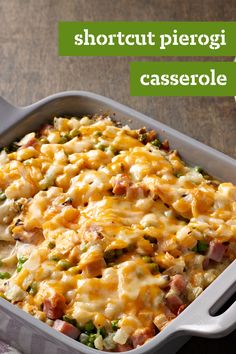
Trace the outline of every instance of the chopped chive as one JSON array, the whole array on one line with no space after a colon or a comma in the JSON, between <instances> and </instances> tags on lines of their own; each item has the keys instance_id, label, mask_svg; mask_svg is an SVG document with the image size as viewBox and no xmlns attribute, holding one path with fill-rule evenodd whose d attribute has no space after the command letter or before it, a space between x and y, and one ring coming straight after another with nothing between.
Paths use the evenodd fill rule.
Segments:
<instances>
[{"instance_id":1,"label":"chopped chive","mask_svg":"<svg viewBox=\"0 0 236 354\"><path fill-rule=\"evenodd\" d=\"M111 262L115 259L116 255L115 250L109 250L104 253L104 258L106 262Z\"/></svg>"},{"instance_id":2,"label":"chopped chive","mask_svg":"<svg viewBox=\"0 0 236 354\"><path fill-rule=\"evenodd\" d=\"M89 333L88 342L88 346L90 344L94 345L94 342L97 337L97 334L95 334L91 333L90 335Z\"/></svg>"},{"instance_id":3,"label":"chopped chive","mask_svg":"<svg viewBox=\"0 0 236 354\"><path fill-rule=\"evenodd\" d=\"M58 262L60 259L61 258L57 255L53 255L49 257L49 260L52 261Z\"/></svg>"},{"instance_id":4,"label":"chopped chive","mask_svg":"<svg viewBox=\"0 0 236 354\"><path fill-rule=\"evenodd\" d=\"M88 249L88 248L87 244L83 244L81 247L81 250L83 253L87 251Z\"/></svg>"},{"instance_id":5,"label":"chopped chive","mask_svg":"<svg viewBox=\"0 0 236 354\"><path fill-rule=\"evenodd\" d=\"M208 249L209 246L207 242L198 240L197 244L196 246L192 248L192 251L201 253L205 253Z\"/></svg>"},{"instance_id":6,"label":"chopped chive","mask_svg":"<svg viewBox=\"0 0 236 354\"><path fill-rule=\"evenodd\" d=\"M20 257L19 257L17 265L17 272L20 272L22 269L23 265L27 260L28 258L22 256Z\"/></svg>"},{"instance_id":7,"label":"chopped chive","mask_svg":"<svg viewBox=\"0 0 236 354\"><path fill-rule=\"evenodd\" d=\"M105 151L108 152L113 153L111 154L115 155L119 154L119 151L114 148L116 147L109 145L111 146L106 147Z\"/></svg>"},{"instance_id":8,"label":"chopped chive","mask_svg":"<svg viewBox=\"0 0 236 354\"><path fill-rule=\"evenodd\" d=\"M28 288L27 291L30 293L28 294L34 295L36 294L38 290L38 286L37 282L33 282Z\"/></svg>"},{"instance_id":9,"label":"chopped chive","mask_svg":"<svg viewBox=\"0 0 236 354\"><path fill-rule=\"evenodd\" d=\"M48 144L49 142L47 138L45 137L41 137L39 140L40 143L43 144Z\"/></svg>"},{"instance_id":10,"label":"chopped chive","mask_svg":"<svg viewBox=\"0 0 236 354\"><path fill-rule=\"evenodd\" d=\"M81 268L78 266L74 266L70 268L69 267L69 272L74 275L79 274L81 272Z\"/></svg>"},{"instance_id":11,"label":"chopped chive","mask_svg":"<svg viewBox=\"0 0 236 354\"><path fill-rule=\"evenodd\" d=\"M76 137L79 136L77 137L81 136L81 132L77 129L74 129L69 132L69 137L72 138Z\"/></svg>"},{"instance_id":12,"label":"chopped chive","mask_svg":"<svg viewBox=\"0 0 236 354\"><path fill-rule=\"evenodd\" d=\"M157 274L159 272L159 268L157 264L155 263L149 263L148 265L150 270L153 275Z\"/></svg>"},{"instance_id":13,"label":"chopped chive","mask_svg":"<svg viewBox=\"0 0 236 354\"><path fill-rule=\"evenodd\" d=\"M11 276L9 272L0 272L0 279L9 279Z\"/></svg>"},{"instance_id":14,"label":"chopped chive","mask_svg":"<svg viewBox=\"0 0 236 354\"><path fill-rule=\"evenodd\" d=\"M105 144L100 143L96 145L96 148L100 150L105 151L107 147L108 146L103 145Z\"/></svg>"},{"instance_id":15,"label":"chopped chive","mask_svg":"<svg viewBox=\"0 0 236 354\"><path fill-rule=\"evenodd\" d=\"M23 161L24 165L28 166L31 165L32 161L32 159L28 159Z\"/></svg>"},{"instance_id":16,"label":"chopped chive","mask_svg":"<svg viewBox=\"0 0 236 354\"><path fill-rule=\"evenodd\" d=\"M152 145L156 147L160 148L162 144L160 140L157 138L151 142Z\"/></svg>"},{"instance_id":17,"label":"chopped chive","mask_svg":"<svg viewBox=\"0 0 236 354\"><path fill-rule=\"evenodd\" d=\"M148 143L147 142L147 136L148 138L147 133L145 133L140 135L139 136L138 140L144 144Z\"/></svg>"},{"instance_id":18,"label":"chopped chive","mask_svg":"<svg viewBox=\"0 0 236 354\"><path fill-rule=\"evenodd\" d=\"M147 256L143 256L142 258L145 263L150 263L152 261L151 257Z\"/></svg>"},{"instance_id":19,"label":"chopped chive","mask_svg":"<svg viewBox=\"0 0 236 354\"><path fill-rule=\"evenodd\" d=\"M49 176L45 175L44 179L40 181L39 185L41 190L46 190L54 184L54 178L53 178Z\"/></svg>"},{"instance_id":20,"label":"chopped chive","mask_svg":"<svg viewBox=\"0 0 236 354\"><path fill-rule=\"evenodd\" d=\"M123 254L123 250L122 249L118 249L115 251L115 255L118 257L122 256Z\"/></svg>"},{"instance_id":21,"label":"chopped chive","mask_svg":"<svg viewBox=\"0 0 236 354\"><path fill-rule=\"evenodd\" d=\"M101 137L102 136L102 132L98 131L94 133L94 137Z\"/></svg>"},{"instance_id":22,"label":"chopped chive","mask_svg":"<svg viewBox=\"0 0 236 354\"><path fill-rule=\"evenodd\" d=\"M58 265L61 269L66 270L67 270L71 267L71 263L68 261L64 259L60 259L62 260L59 260Z\"/></svg>"},{"instance_id":23,"label":"chopped chive","mask_svg":"<svg viewBox=\"0 0 236 354\"><path fill-rule=\"evenodd\" d=\"M76 321L76 327L82 332L80 333L84 333L84 328L81 324Z\"/></svg>"},{"instance_id":24,"label":"chopped chive","mask_svg":"<svg viewBox=\"0 0 236 354\"><path fill-rule=\"evenodd\" d=\"M63 318L64 321L69 323L75 326L77 326L77 321L68 315L64 315Z\"/></svg>"},{"instance_id":25,"label":"chopped chive","mask_svg":"<svg viewBox=\"0 0 236 354\"><path fill-rule=\"evenodd\" d=\"M51 249L55 248L56 245L55 242L51 241L48 243L48 248Z\"/></svg>"},{"instance_id":26,"label":"chopped chive","mask_svg":"<svg viewBox=\"0 0 236 354\"><path fill-rule=\"evenodd\" d=\"M84 329L85 331L89 333L93 332L96 328L93 323L92 321L89 321L85 324Z\"/></svg>"},{"instance_id":27,"label":"chopped chive","mask_svg":"<svg viewBox=\"0 0 236 354\"><path fill-rule=\"evenodd\" d=\"M2 191L0 189L0 201L3 201L7 199L6 194Z\"/></svg>"},{"instance_id":28,"label":"chopped chive","mask_svg":"<svg viewBox=\"0 0 236 354\"><path fill-rule=\"evenodd\" d=\"M94 348L94 344L90 342L88 342L87 345L89 347Z\"/></svg>"},{"instance_id":29,"label":"chopped chive","mask_svg":"<svg viewBox=\"0 0 236 354\"><path fill-rule=\"evenodd\" d=\"M208 244L206 242L202 241L198 241L198 245L196 246L198 246L198 250L199 252L203 252L207 251L208 247Z\"/></svg>"},{"instance_id":30,"label":"chopped chive","mask_svg":"<svg viewBox=\"0 0 236 354\"><path fill-rule=\"evenodd\" d=\"M201 167L197 166L195 166L194 169L195 171L202 174L203 172L204 174L204 171Z\"/></svg>"},{"instance_id":31,"label":"chopped chive","mask_svg":"<svg viewBox=\"0 0 236 354\"><path fill-rule=\"evenodd\" d=\"M9 149L6 147L1 147L0 150L0 152L4 151L8 154L9 153Z\"/></svg>"},{"instance_id":32,"label":"chopped chive","mask_svg":"<svg viewBox=\"0 0 236 354\"><path fill-rule=\"evenodd\" d=\"M16 142L11 143L8 147L8 151L10 152L14 152L18 150L19 146Z\"/></svg>"},{"instance_id":33,"label":"chopped chive","mask_svg":"<svg viewBox=\"0 0 236 354\"><path fill-rule=\"evenodd\" d=\"M99 328L97 332L97 334L102 336L104 339L106 337L107 333L105 328L103 327L101 328Z\"/></svg>"},{"instance_id":34,"label":"chopped chive","mask_svg":"<svg viewBox=\"0 0 236 354\"><path fill-rule=\"evenodd\" d=\"M118 319L111 321L111 325L113 330L115 331L120 327L118 325L119 319Z\"/></svg>"},{"instance_id":35,"label":"chopped chive","mask_svg":"<svg viewBox=\"0 0 236 354\"><path fill-rule=\"evenodd\" d=\"M65 136L62 136L58 142L58 144L63 144L67 142L68 140L69 139Z\"/></svg>"},{"instance_id":36,"label":"chopped chive","mask_svg":"<svg viewBox=\"0 0 236 354\"><path fill-rule=\"evenodd\" d=\"M116 259L117 258L122 256L124 252L124 249L115 249L107 251L104 254L104 258L107 263L110 263L115 261Z\"/></svg>"}]
</instances>

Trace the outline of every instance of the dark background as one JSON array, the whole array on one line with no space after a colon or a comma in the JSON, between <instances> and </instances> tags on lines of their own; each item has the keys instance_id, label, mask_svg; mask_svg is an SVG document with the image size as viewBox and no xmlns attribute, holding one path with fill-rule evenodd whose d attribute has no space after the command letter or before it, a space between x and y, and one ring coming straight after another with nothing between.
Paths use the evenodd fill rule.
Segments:
<instances>
[{"instance_id":1,"label":"dark background","mask_svg":"<svg viewBox=\"0 0 236 354\"><path fill-rule=\"evenodd\" d=\"M224 60L232 61L234 58L167 58L103 57L59 57L57 53L57 24L59 20L72 21L110 21L114 20L133 21L171 21L175 20L204 21L229 21L236 20L236 0L155 0L26 0L0 0L0 70L1 74L0 87L0 94L16 105L28 105L46 96L56 92L67 90L88 90L107 96L116 100L148 115L235 158L236 154L236 104L233 97L130 97L129 86L129 62L133 60ZM180 350L178 354L202 354L206 353L225 354L236 354L236 331L229 336L223 339L207 339L193 338Z\"/></svg>"}]
</instances>

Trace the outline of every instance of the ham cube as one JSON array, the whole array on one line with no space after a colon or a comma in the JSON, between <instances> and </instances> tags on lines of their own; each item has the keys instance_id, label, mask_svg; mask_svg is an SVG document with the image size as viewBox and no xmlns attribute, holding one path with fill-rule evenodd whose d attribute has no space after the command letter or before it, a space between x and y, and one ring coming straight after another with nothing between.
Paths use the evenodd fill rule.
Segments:
<instances>
[{"instance_id":1,"label":"ham cube","mask_svg":"<svg viewBox=\"0 0 236 354\"><path fill-rule=\"evenodd\" d=\"M83 273L86 277L86 278L90 278L102 275L103 268L106 266L105 262L103 258L92 261L84 266Z\"/></svg>"},{"instance_id":2,"label":"ham cube","mask_svg":"<svg viewBox=\"0 0 236 354\"><path fill-rule=\"evenodd\" d=\"M188 306L186 304L182 304L179 308L177 313L177 317L182 311L183 313L184 309Z\"/></svg>"},{"instance_id":3,"label":"ham cube","mask_svg":"<svg viewBox=\"0 0 236 354\"><path fill-rule=\"evenodd\" d=\"M215 241L211 241L209 246L209 250L207 256L208 258L217 262L221 262L226 248L222 243Z\"/></svg>"},{"instance_id":4,"label":"ham cube","mask_svg":"<svg viewBox=\"0 0 236 354\"><path fill-rule=\"evenodd\" d=\"M205 258L202 263L203 270L206 270L208 268L209 264L209 258L205 257Z\"/></svg>"},{"instance_id":5,"label":"ham cube","mask_svg":"<svg viewBox=\"0 0 236 354\"><path fill-rule=\"evenodd\" d=\"M174 294L167 294L166 301L167 305L171 311L172 312L176 315L177 315L179 309L183 304L183 302L179 296Z\"/></svg>"},{"instance_id":6,"label":"ham cube","mask_svg":"<svg viewBox=\"0 0 236 354\"><path fill-rule=\"evenodd\" d=\"M65 321L57 319L54 323L53 328L57 330L57 331L62 333L74 339L77 339L80 334L80 332L76 327L69 323Z\"/></svg>"},{"instance_id":7,"label":"ham cube","mask_svg":"<svg viewBox=\"0 0 236 354\"><path fill-rule=\"evenodd\" d=\"M126 194L127 190L127 188L131 185L131 181L128 175L122 174L121 174L117 176L114 181L113 192L116 195L121 195Z\"/></svg>"},{"instance_id":8,"label":"ham cube","mask_svg":"<svg viewBox=\"0 0 236 354\"><path fill-rule=\"evenodd\" d=\"M141 329L137 329L132 336L131 339L134 348L135 348L139 346L144 344L147 340L155 336L155 332L154 328L150 327L148 327Z\"/></svg>"},{"instance_id":9,"label":"ham cube","mask_svg":"<svg viewBox=\"0 0 236 354\"><path fill-rule=\"evenodd\" d=\"M129 344L125 343L127 344L117 344L116 351L119 352L123 352L128 351L133 349L133 347Z\"/></svg>"},{"instance_id":10,"label":"ham cube","mask_svg":"<svg viewBox=\"0 0 236 354\"><path fill-rule=\"evenodd\" d=\"M44 301L44 305L43 310L48 318L54 320L58 319L62 317L64 313L65 300L63 296L61 296L58 294L54 294L54 296L50 298L46 298Z\"/></svg>"},{"instance_id":11,"label":"ham cube","mask_svg":"<svg viewBox=\"0 0 236 354\"><path fill-rule=\"evenodd\" d=\"M172 277L172 280L170 284L171 289L177 294L181 294L185 291L186 287L186 282L182 274L177 274Z\"/></svg>"}]
</instances>

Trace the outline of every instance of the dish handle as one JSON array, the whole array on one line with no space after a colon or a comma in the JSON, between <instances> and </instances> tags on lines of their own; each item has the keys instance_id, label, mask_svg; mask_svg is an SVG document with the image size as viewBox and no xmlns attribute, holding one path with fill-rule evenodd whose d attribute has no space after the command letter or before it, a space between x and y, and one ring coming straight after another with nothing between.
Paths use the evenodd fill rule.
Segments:
<instances>
[{"instance_id":1,"label":"dish handle","mask_svg":"<svg viewBox=\"0 0 236 354\"><path fill-rule=\"evenodd\" d=\"M2 97L0 97L0 119L4 118L5 115L5 117L14 112L16 112L14 111L21 109L18 107L16 107L10 103Z\"/></svg>"},{"instance_id":2,"label":"dish handle","mask_svg":"<svg viewBox=\"0 0 236 354\"><path fill-rule=\"evenodd\" d=\"M6 138L6 132L8 132L14 125L25 110L24 108L14 106L2 97L0 97L0 136L1 134L0 142L0 146L4 146L7 145L8 141Z\"/></svg>"},{"instance_id":3,"label":"dish handle","mask_svg":"<svg viewBox=\"0 0 236 354\"><path fill-rule=\"evenodd\" d=\"M210 337L215 338L224 336L236 329L236 301L233 303L222 313L222 308L227 302L236 292L236 280L235 276L236 270L236 261L234 261L204 292L204 296L199 296L185 311L185 316L180 316L179 321L178 332L203 337Z\"/></svg>"}]
</instances>

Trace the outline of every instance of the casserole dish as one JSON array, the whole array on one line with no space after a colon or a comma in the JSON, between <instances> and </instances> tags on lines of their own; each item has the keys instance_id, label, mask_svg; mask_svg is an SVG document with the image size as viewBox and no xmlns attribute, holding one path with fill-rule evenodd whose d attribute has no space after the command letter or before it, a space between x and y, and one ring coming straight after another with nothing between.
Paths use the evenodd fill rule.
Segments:
<instances>
[{"instance_id":1,"label":"casserole dish","mask_svg":"<svg viewBox=\"0 0 236 354\"><path fill-rule=\"evenodd\" d=\"M107 113L115 117L124 124L128 122L132 129L144 125L148 128L153 128L157 130L162 140L167 139L171 142L171 147L177 149L186 162L203 166L210 174L220 179L227 180L235 183L235 171L236 165L234 160L187 137L139 113L103 97L89 93L81 92L68 92L51 96L31 106L23 108L17 108L12 106L4 100L0 101L1 137L0 143L3 147L28 132L36 129L54 115L59 116L63 114L70 115L79 115L101 113ZM175 320L170 324L155 338L143 346L134 350L138 353L155 352L159 349L161 353L169 353L177 351L187 338L193 334L205 336L220 336L228 333L235 328L235 304L219 316L214 316L218 310L235 291L235 261L222 274L209 288ZM11 305L2 300L0 305L2 314L1 329L1 336L7 337L10 342L25 353L37 353L41 352L50 353L74 353L78 352L87 353L91 350L68 338L59 334Z\"/></svg>"}]
</instances>

